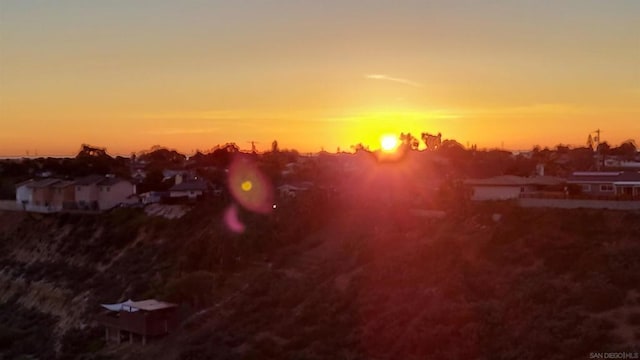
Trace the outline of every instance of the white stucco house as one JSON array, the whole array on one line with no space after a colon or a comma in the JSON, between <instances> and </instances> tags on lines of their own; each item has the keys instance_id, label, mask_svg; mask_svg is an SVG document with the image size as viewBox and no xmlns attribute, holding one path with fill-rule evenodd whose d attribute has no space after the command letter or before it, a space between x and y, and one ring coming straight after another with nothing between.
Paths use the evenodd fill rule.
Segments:
<instances>
[{"instance_id":1,"label":"white stucco house","mask_svg":"<svg viewBox=\"0 0 640 360\"><path fill-rule=\"evenodd\" d=\"M106 210L114 207L122 203L126 204L139 202L135 195L135 186L130 181L109 176L92 175L75 180L64 180L53 178L33 179L16 184L16 202L18 207L27 211L48 213L66 210Z\"/></svg>"},{"instance_id":2,"label":"white stucco house","mask_svg":"<svg viewBox=\"0 0 640 360\"><path fill-rule=\"evenodd\" d=\"M98 196L97 200L99 209L102 210L110 209L121 204L130 204L138 202L138 200L135 196L135 185L128 181L123 179L112 177L107 177L97 183Z\"/></svg>"},{"instance_id":3,"label":"white stucco house","mask_svg":"<svg viewBox=\"0 0 640 360\"><path fill-rule=\"evenodd\" d=\"M16 185L16 202L19 208L21 208L27 211L45 213L57 211L57 207L54 201L54 192L53 185L61 181L58 179L46 178L37 180L33 179L20 183Z\"/></svg>"},{"instance_id":4,"label":"white stucco house","mask_svg":"<svg viewBox=\"0 0 640 360\"><path fill-rule=\"evenodd\" d=\"M16 202L19 208L25 208L27 204L32 203L33 193L29 185L36 181L30 178L29 180L16 184Z\"/></svg>"},{"instance_id":5,"label":"white stucco house","mask_svg":"<svg viewBox=\"0 0 640 360\"><path fill-rule=\"evenodd\" d=\"M54 211L60 211L66 209L72 209L76 207L75 202L75 182L70 180L61 180L51 185L52 199L52 207Z\"/></svg>"},{"instance_id":6,"label":"white stucco house","mask_svg":"<svg viewBox=\"0 0 640 360\"><path fill-rule=\"evenodd\" d=\"M471 200L481 201L486 200L501 200L518 199L521 195L535 193L545 188L563 184L565 180L560 178L548 176L526 177L522 177L510 175L506 175L483 179L470 179L463 182L472 189Z\"/></svg>"},{"instance_id":7,"label":"white stucco house","mask_svg":"<svg viewBox=\"0 0 640 360\"><path fill-rule=\"evenodd\" d=\"M78 208L82 210L98 210L98 183L105 179L104 176L96 175L90 175L76 180L74 184L75 188L75 202Z\"/></svg>"}]
</instances>

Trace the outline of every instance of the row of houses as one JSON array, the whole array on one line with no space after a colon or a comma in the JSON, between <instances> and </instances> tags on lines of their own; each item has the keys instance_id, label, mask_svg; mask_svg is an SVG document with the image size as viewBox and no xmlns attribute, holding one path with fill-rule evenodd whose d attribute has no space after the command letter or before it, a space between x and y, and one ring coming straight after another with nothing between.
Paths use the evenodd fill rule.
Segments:
<instances>
[{"instance_id":1,"label":"row of houses","mask_svg":"<svg viewBox=\"0 0 640 360\"><path fill-rule=\"evenodd\" d=\"M464 182L472 189L471 200L500 200L515 199L523 197L550 196L550 197L559 196L564 197L600 199L605 200L613 199L624 200L640 200L640 172L621 171L619 172L576 172L566 179L562 178L546 176L527 177L509 176L501 176L484 179L471 179Z\"/></svg>"},{"instance_id":2,"label":"row of houses","mask_svg":"<svg viewBox=\"0 0 640 360\"><path fill-rule=\"evenodd\" d=\"M16 185L16 201L18 206L27 211L48 213L66 210L106 210L122 204L135 203L139 201L135 194L135 185L126 180L111 176L90 175L76 180L67 180L51 178L37 179L31 179Z\"/></svg>"}]
</instances>

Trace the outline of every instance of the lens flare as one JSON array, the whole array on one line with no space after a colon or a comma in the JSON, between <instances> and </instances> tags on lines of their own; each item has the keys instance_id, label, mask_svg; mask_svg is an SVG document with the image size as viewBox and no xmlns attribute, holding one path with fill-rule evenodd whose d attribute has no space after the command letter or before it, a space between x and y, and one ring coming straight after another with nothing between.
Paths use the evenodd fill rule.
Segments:
<instances>
[{"instance_id":1,"label":"lens flare","mask_svg":"<svg viewBox=\"0 0 640 360\"><path fill-rule=\"evenodd\" d=\"M240 234L239 233L244 233L246 226L239 220L237 207L235 205L231 205L225 210L224 217L224 221L230 231Z\"/></svg>"},{"instance_id":2,"label":"lens flare","mask_svg":"<svg viewBox=\"0 0 640 360\"><path fill-rule=\"evenodd\" d=\"M262 173L254 162L247 156L240 155L233 160L229 168L228 177L228 184L230 192L238 204L250 211L261 213L268 213L272 211L273 199L273 188L268 178Z\"/></svg>"}]
</instances>

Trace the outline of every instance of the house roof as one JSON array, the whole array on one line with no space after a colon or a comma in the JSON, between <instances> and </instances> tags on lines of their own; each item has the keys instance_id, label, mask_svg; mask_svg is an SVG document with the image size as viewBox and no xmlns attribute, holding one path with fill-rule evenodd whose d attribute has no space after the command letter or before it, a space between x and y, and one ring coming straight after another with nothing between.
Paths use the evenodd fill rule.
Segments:
<instances>
[{"instance_id":1,"label":"house roof","mask_svg":"<svg viewBox=\"0 0 640 360\"><path fill-rule=\"evenodd\" d=\"M120 178L108 176L96 175L90 175L76 180L75 183L77 185L81 185L83 186L88 185L109 186L114 185L121 182L126 181L126 180Z\"/></svg>"},{"instance_id":2,"label":"house roof","mask_svg":"<svg viewBox=\"0 0 640 360\"><path fill-rule=\"evenodd\" d=\"M550 176L535 176L537 177L529 178L527 178L532 180L531 184L534 185L539 185L550 186L559 185L567 182L565 178Z\"/></svg>"},{"instance_id":3,"label":"house roof","mask_svg":"<svg viewBox=\"0 0 640 360\"><path fill-rule=\"evenodd\" d=\"M148 311L152 311L170 308L177 307L177 304L160 301L153 299L146 299L148 300L137 301L127 304L129 307L141 310Z\"/></svg>"},{"instance_id":4,"label":"house roof","mask_svg":"<svg viewBox=\"0 0 640 360\"><path fill-rule=\"evenodd\" d=\"M208 185L205 181L201 180L195 180L193 181L186 181L179 184L177 184L170 188L169 191L204 191L208 189Z\"/></svg>"},{"instance_id":5,"label":"house roof","mask_svg":"<svg viewBox=\"0 0 640 360\"><path fill-rule=\"evenodd\" d=\"M623 182L640 183L640 172L576 172L571 175L568 179L568 183L612 183Z\"/></svg>"},{"instance_id":6,"label":"house roof","mask_svg":"<svg viewBox=\"0 0 640 360\"><path fill-rule=\"evenodd\" d=\"M15 184L15 186L16 188L27 185L35 181L36 180L30 179L29 180L23 181Z\"/></svg>"},{"instance_id":7,"label":"house roof","mask_svg":"<svg viewBox=\"0 0 640 360\"><path fill-rule=\"evenodd\" d=\"M465 184L477 186L513 186L536 185L543 185L547 186L558 185L566 181L561 178L549 176L527 177L522 177L511 175L504 175L495 177L482 179L470 179L465 181Z\"/></svg>"},{"instance_id":8,"label":"house roof","mask_svg":"<svg viewBox=\"0 0 640 360\"><path fill-rule=\"evenodd\" d=\"M61 180L60 181L54 184L53 185L54 188L64 188L69 186L74 185L75 181Z\"/></svg>"},{"instance_id":9,"label":"house roof","mask_svg":"<svg viewBox=\"0 0 640 360\"><path fill-rule=\"evenodd\" d=\"M15 187L27 186L30 188L46 188L44 187L62 188L73 185L79 185L84 186L89 185L110 186L127 180L119 178L114 178L97 175L90 175L73 181L50 178L38 179L40 180L31 179L16 184Z\"/></svg>"},{"instance_id":10,"label":"house roof","mask_svg":"<svg viewBox=\"0 0 640 360\"><path fill-rule=\"evenodd\" d=\"M152 311L164 309L169 308L177 307L177 304L160 301L154 299L150 299L138 301L133 301L130 299L124 302L112 304L101 304L102 307L108 310L116 312L124 311L131 312L135 312L140 310L147 311Z\"/></svg>"},{"instance_id":11,"label":"house roof","mask_svg":"<svg viewBox=\"0 0 640 360\"><path fill-rule=\"evenodd\" d=\"M45 179L38 180L28 185L31 188L45 188L50 186L56 183L60 182L60 179L47 178Z\"/></svg>"},{"instance_id":12,"label":"house roof","mask_svg":"<svg viewBox=\"0 0 640 360\"><path fill-rule=\"evenodd\" d=\"M96 184L100 182L105 179L104 176L98 175L90 175L82 178L78 179L75 181L75 185L80 185L82 186L87 185L91 185Z\"/></svg>"},{"instance_id":13,"label":"house roof","mask_svg":"<svg viewBox=\"0 0 640 360\"><path fill-rule=\"evenodd\" d=\"M104 178L100 182L99 181L97 185L102 186L111 186L121 182L127 181L125 180L120 178L112 177L106 177Z\"/></svg>"},{"instance_id":14,"label":"house roof","mask_svg":"<svg viewBox=\"0 0 640 360\"><path fill-rule=\"evenodd\" d=\"M118 312L123 311L124 306L129 306L133 304L134 302L130 299L124 302L111 304L101 304L102 307L110 311ZM137 311L137 309L128 310L128 311L133 312Z\"/></svg>"}]
</instances>

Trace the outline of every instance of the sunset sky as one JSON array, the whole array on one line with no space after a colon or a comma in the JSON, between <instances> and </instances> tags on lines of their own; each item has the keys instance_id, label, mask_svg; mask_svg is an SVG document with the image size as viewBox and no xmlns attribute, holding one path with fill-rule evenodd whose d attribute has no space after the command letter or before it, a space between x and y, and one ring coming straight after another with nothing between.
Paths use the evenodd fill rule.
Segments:
<instances>
[{"instance_id":1,"label":"sunset sky","mask_svg":"<svg viewBox=\"0 0 640 360\"><path fill-rule=\"evenodd\" d=\"M248 1L81 0L68 1L0 0L0 156L33 155L67 155L77 153L81 143L107 147L110 154L127 154L159 144L187 153L232 141L247 150L252 139L264 151L276 138L282 147L308 152L345 149L359 141L378 148L381 134L429 131L483 148L529 149L534 145L553 146L559 143L584 146L589 132L601 128L603 139L615 144L631 138L640 142L640 0L398 1L334 0Z\"/></svg>"}]
</instances>

